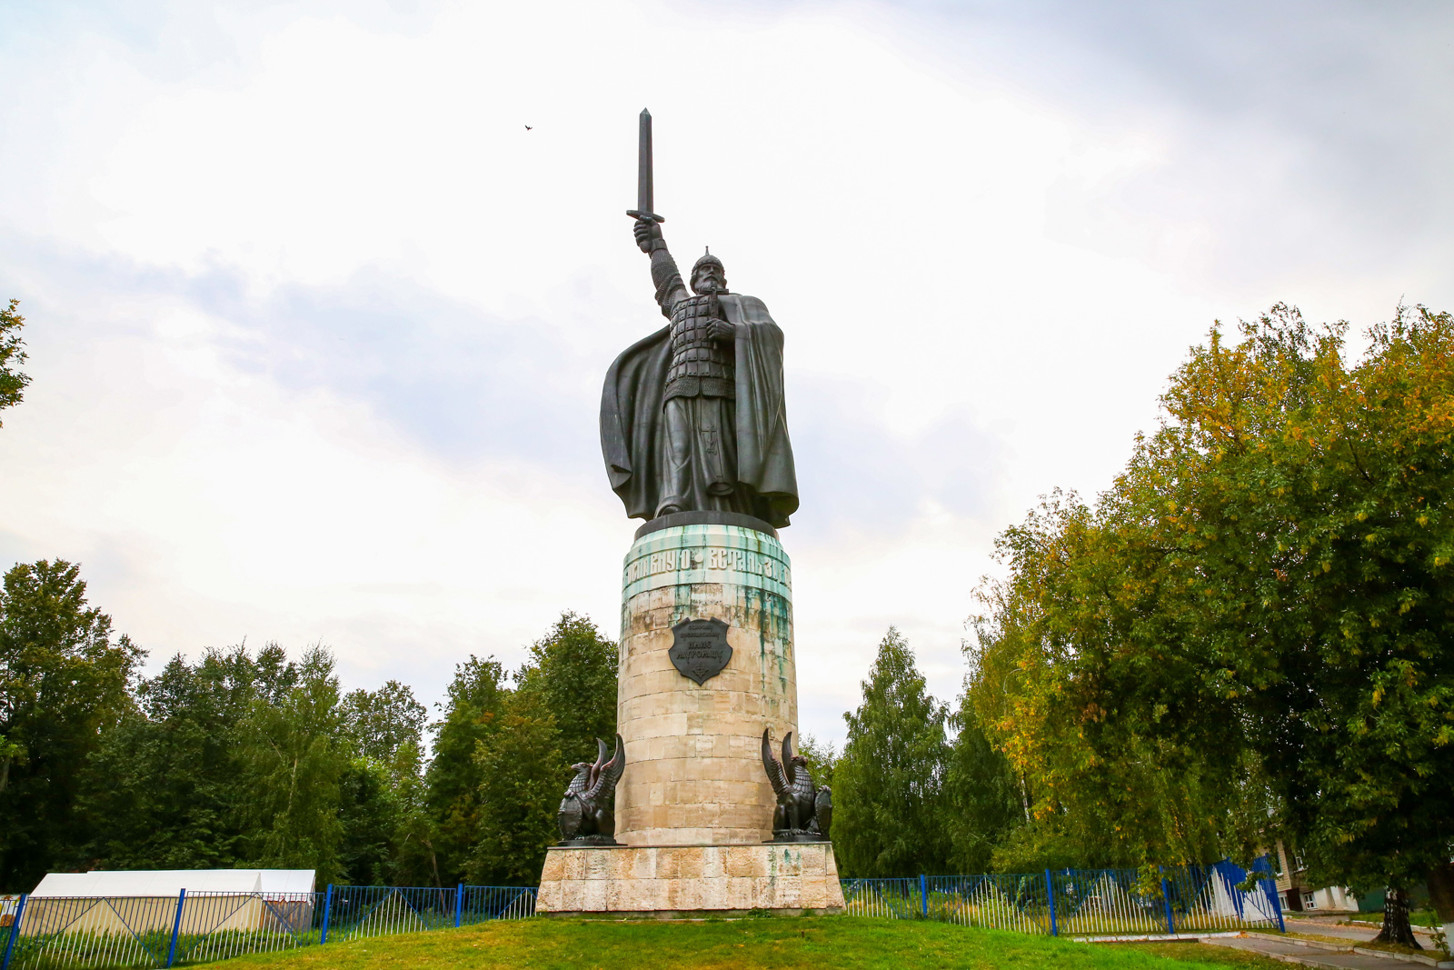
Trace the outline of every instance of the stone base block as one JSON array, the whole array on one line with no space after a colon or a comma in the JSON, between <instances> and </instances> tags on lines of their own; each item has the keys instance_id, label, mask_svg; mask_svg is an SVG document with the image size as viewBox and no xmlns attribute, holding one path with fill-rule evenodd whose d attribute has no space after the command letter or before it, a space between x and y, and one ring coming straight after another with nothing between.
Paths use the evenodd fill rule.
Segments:
<instances>
[{"instance_id":1,"label":"stone base block","mask_svg":"<svg viewBox=\"0 0 1454 970\"><path fill-rule=\"evenodd\" d=\"M583 847L558 846L548 849L535 910L541 914L615 913L649 915L745 912L751 910L826 913L842 912L845 904L831 842L789 844Z\"/></svg>"}]
</instances>

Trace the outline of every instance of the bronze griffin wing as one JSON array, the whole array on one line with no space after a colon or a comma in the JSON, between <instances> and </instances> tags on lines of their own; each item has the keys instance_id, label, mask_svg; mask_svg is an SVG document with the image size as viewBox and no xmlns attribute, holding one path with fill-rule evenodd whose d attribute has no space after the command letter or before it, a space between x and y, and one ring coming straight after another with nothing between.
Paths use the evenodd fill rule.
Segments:
<instances>
[{"instance_id":1,"label":"bronze griffin wing","mask_svg":"<svg viewBox=\"0 0 1454 970\"><path fill-rule=\"evenodd\" d=\"M792 789L792 776L794 768L791 757L790 741L792 732L788 732L783 741L783 759L781 763L773 753L770 737L770 729L764 729L762 741L762 755L763 765L775 795L780 800L791 795Z\"/></svg>"},{"instance_id":2,"label":"bronze griffin wing","mask_svg":"<svg viewBox=\"0 0 1454 970\"><path fill-rule=\"evenodd\" d=\"M615 752L609 761L604 760L608 749L603 741L598 739L598 758L593 770L590 786L585 796L588 801L597 806L610 802L625 767L624 743L618 732L615 736Z\"/></svg>"}]
</instances>

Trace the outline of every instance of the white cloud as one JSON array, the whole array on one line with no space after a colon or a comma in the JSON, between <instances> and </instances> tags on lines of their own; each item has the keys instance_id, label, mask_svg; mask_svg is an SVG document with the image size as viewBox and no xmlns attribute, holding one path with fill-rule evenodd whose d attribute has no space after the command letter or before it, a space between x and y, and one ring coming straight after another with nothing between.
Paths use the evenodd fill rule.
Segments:
<instances>
[{"instance_id":1,"label":"white cloud","mask_svg":"<svg viewBox=\"0 0 1454 970\"><path fill-rule=\"evenodd\" d=\"M320 638L336 647L353 676L398 675L437 692L455 662L470 651L515 656L566 604L589 610L613 628L615 578L609 551L621 530L603 496L583 502L546 473L507 457L451 465L432 456L398 434L367 406L320 388L295 391L227 366L215 346L225 324L163 298L110 310L148 322L132 331L63 348L63 341L38 339L33 388L5 426L3 508L24 512L5 516L3 543L15 558L54 556L110 564L91 598L114 614L118 627L161 654L233 642L247 636L300 646Z\"/></svg>"}]
</instances>

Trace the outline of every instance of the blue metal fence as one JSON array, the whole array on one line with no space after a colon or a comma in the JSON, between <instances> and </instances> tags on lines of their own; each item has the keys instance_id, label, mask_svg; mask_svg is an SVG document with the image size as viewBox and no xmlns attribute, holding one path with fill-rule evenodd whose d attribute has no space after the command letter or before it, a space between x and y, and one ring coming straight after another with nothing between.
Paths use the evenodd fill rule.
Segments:
<instances>
[{"instance_id":1,"label":"blue metal fence","mask_svg":"<svg viewBox=\"0 0 1454 970\"><path fill-rule=\"evenodd\" d=\"M363 938L531 917L535 914L536 887L458 886L451 888L357 886L330 886L322 893L183 892L177 897L20 898L9 926L0 926L0 970L46 970L55 967L95 970L163 968L216 961L248 953L276 951ZM1031 934L1095 936L1150 936L1262 927L1283 929L1282 910L1265 857L1249 872L1231 863L1146 870L1104 869L882 879L846 879L842 884L849 914L894 919L927 919Z\"/></svg>"},{"instance_id":2,"label":"blue metal fence","mask_svg":"<svg viewBox=\"0 0 1454 970\"><path fill-rule=\"evenodd\" d=\"M426 931L493 920L533 917L536 887L459 886L451 888L330 886L322 893L181 892L178 897L21 897L10 925L0 929L0 970L49 970L55 966L82 970L150 970L216 961L248 953L275 951L373 936Z\"/></svg>"},{"instance_id":3,"label":"blue metal fence","mask_svg":"<svg viewBox=\"0 0 1454 970\"><path fill-rule=\"evenodd\" d=\"M456 925L465 925L492 920L512 920L525 918L534 915L535 909L536 888L461 886L459 899L461 912L457 915Z\"/></svg>"},{"instance_id":4,"label":"blue metal fence","mask_svg":"<svg viewBox=\"0 0 1454 970\"><path fill-rule=\"evenodd\" d=\"M842 881L849 914L900 919L926 919L1033 934L1088 936L1154 936L1252 928L1284 929L1279 899L1265 858L1254 864L1255 881L1244 869L1226 861L1210 866L1179 866L1153 870L1111 869L1046 871L1038 873L955 876L921 876L915 879L851 879Z\"/></svg>"}]
</instances>

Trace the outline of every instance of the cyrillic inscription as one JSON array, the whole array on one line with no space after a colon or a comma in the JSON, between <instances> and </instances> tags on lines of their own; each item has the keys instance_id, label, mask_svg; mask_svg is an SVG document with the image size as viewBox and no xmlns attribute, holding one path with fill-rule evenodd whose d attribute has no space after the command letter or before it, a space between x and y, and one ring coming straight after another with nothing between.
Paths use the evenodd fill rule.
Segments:
<instances>
[{"instance_id":1,"label":"cyrillic inscription","mask_svg":"<svg viewBox=\"0 0 1454 970\"><path fill-rule=\"evenodd\" d=\"M626 582L631 583L658 573L705 568L709 570L729 570L762 576L784 582L788 581L788 567L780 561L746 550L722 548L710 548L705 550L681 549L667 550L639 558L629 564L626 571Z\"/></svg>"}]
</instances>

